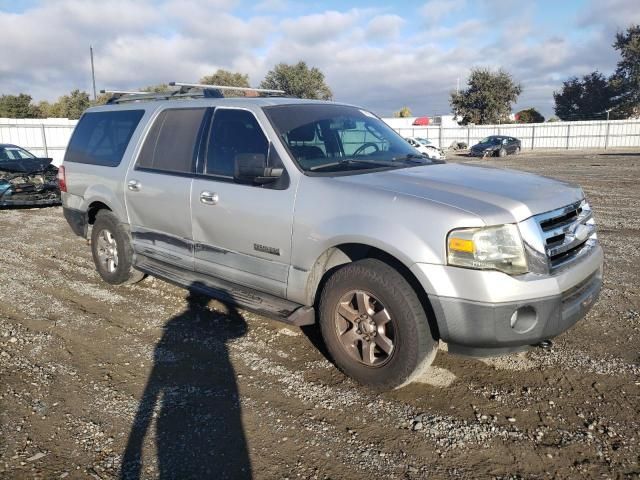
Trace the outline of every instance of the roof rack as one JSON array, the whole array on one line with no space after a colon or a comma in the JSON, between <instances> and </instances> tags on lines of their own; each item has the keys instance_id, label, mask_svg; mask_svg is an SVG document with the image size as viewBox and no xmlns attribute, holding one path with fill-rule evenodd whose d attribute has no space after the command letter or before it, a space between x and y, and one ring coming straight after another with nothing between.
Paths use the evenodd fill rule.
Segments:
<instances>
[{"instance_id":1,"label":"roof rack","mask_svg":"<svg viewBox=\"0 0 640 480\"><path fill-rule=\"evenodd\" d=\"M210 89L222 91L227 90L239 91L246 92L252 92L276 95L285 95L285 90L270 89L247 87L225 86L218 85L196 84L177 82L170 82L168 86L177 86L196 89L201 89L206 90Z\"/></svg>"},{"instance_id":2,"label":"roof rack","mask_svg":"<svg viewBox=\"0 0 640 480\"><path fill-rule=\"evenodd\" d=\"M232 91L253 92L269 96L280 96L286 93L282 90L240 87L185 83L179 82L171 82L167 85L171 87L179 87L178 89L162 92L127 91L117 90L100 90L100 93L107 93L112 94L106 104L110 104L148 100L165 100L177 98L224 98L223 90Z\"/></svg>"}]
</instances>

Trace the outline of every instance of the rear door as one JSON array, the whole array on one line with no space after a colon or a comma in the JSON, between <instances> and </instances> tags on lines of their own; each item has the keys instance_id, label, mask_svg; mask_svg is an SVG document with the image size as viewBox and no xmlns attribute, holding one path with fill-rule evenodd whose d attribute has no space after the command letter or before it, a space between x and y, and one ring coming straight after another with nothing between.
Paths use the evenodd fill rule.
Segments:
<instances>
[{"instance_id":1,"label":"rear door","mask_svg":"<svg viewBox=\"0 0 640 480\"><path fill-rule=\"evenodd\" d=\"M289 183L286 173L275 183L260 186L234 182L235 159L238 154L261 154L274 159L274 150L256 116L249 110L216 107L206 139L206 150L200 176L194 180L191 198L196 271L218 277L234 283L281 296L285 295L290 260L293 213L295 190ZM270 166L279 166L277 160L271 160Z\"/></svg>"},{"instance_id":2,"label":"rear door","mask_svg":"<svg viewBox=\"0 0 640 480\"><path fill-rule=\"evenodd\" d=\"M178 109L165 109L158 114L147 135L134 166L128 171L125 187L125 196L135 252L186 269L193 270L193 254L192 225L190 211L191 190L197 155L197 145L201 127L207 113L207 108L180 108Z\"/></svg>"}]
</instances>

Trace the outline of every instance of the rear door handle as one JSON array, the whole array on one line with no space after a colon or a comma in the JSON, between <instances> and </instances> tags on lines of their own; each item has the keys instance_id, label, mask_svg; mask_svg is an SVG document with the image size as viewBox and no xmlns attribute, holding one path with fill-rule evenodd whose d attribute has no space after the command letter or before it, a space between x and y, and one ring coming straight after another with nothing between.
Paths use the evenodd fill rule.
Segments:
<instances>
[{"instance_id":1,"label":"rear door handle","mask_svg":"<svg viewBox=\"0 0 640 480\"><path fill-rule=\"evenodd\" d=\"M200 195L200 202L204 204L211 205L215 205L218 203L219 199L218 194L213 192L206 191L202 191Z\"/></svg>"},{"instance_id":2,"label":"rear door handle","mask_svg":"<svg viewBox=\"0 0 640 480\"><path fill-rule=\"evenodd\" d=\"M132 191L139 191L141 188L141 184L139 181L135 180L130 180L127 184L128 189Z\"/></svg>"}]
</instances>

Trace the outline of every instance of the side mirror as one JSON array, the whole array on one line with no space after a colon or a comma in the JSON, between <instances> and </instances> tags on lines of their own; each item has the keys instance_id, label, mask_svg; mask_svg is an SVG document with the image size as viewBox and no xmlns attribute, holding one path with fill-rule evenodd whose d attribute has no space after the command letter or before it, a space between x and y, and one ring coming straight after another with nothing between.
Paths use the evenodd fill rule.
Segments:
<instances>
[{"instance_id":1,"label":"side mirror","mask_svg":"<svg viewBox=\"0 0 640 480\"><path fill-rule=\"evenodd\" d=\"M235 166L234 179L239 182L244 183L264 184L272 182L282 176L283 168L273 168L267 166L267 157L263 154L244 153L235 156Z\"/></svg>"}]
</instances>

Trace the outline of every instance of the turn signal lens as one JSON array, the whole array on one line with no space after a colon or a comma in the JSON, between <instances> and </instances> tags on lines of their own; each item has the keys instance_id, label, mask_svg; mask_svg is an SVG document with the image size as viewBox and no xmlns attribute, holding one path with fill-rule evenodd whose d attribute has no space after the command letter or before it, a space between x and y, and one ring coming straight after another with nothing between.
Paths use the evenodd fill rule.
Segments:
<instances>
[{"instance_id":1,"label":"turn signal lens","mask_svg":"<svg viewBox=\"0 0 640 480\"><path fill-rule=\"evenodd\" d=\"M449 251L456 251L468 253L473 253L474 249L474 245L472 240L462 239L453 237L455 238L449 238Z\"/></svg>"}]
</instances>

